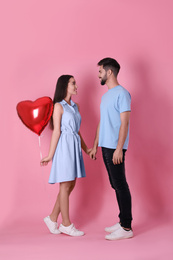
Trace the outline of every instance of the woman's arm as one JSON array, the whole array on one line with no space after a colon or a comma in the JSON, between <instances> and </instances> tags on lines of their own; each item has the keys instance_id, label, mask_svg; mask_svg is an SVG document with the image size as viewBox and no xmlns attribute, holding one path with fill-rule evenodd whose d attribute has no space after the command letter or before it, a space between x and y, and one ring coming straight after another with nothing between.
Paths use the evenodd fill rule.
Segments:
<instances>
[{"instance_id":1,"label":"woman's arm","mask_svg":"<svg viewBox=\"0 0 173 260\"><path fill-rule=\"evenodd\" d=\"M58 143L61 132L61 120L63 112L63 108L62 108L61 104L57 103L54 105L53 118L53 123L54 127L51 139L49 151L48 156L42 159L41 161L41 165L47 165L49 161L51 161L55 152L56 147Z\"/></svg>"},{"instance_id":2,"label":"woman's arm","mask_svg":"<svg viewBox=\"0 0 173 260\"><path fill-rule=\"evenodd\" d=\"M77 133L79 134L81 141L81 146L85 153L88 154L90 153L91 149L88 149L88 148L83 139L80 132Z\"/></svg>"}]
</instances>

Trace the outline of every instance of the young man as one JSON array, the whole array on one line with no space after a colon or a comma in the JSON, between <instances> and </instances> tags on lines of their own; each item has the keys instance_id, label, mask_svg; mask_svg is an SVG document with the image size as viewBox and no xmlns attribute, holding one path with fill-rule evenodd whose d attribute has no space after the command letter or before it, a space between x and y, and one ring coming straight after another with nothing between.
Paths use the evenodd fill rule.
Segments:
<instances>
[{"instance_id":1,"label":"young man","mask_svg":"<svg viewBox=\"0 0 173 260\"><path fill-rule=\"evenodd\" d=\"M120 213L119 216L120 221L113 226L105 228L105 231L110 233L105 238L109 240L115 240L133 237L133 232L131 228L132 215L131 212L131 196L125 175L125 153L128 147L129 137L129 123L131 107L131 97L128 91L118 83L117 76L120 69L120 66L117 61L111 58L106 58L98 61L99 71L99 75L98 75L102 85L107 84L108 90L102 97L100 108L100 122L97 128L96 135L93 148L90 154L91 159L96 159L97 146L101 146L102 150L103 159L107 170L111 186L115 191Z\"/></svg>"}]
</instances>

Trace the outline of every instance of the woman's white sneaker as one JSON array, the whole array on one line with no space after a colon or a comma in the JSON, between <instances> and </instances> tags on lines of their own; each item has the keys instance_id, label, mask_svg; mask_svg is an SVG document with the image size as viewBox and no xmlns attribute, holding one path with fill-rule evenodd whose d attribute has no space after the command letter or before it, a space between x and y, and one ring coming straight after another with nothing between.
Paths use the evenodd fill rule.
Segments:
<instances>
[{"instance_id":1,"label":"woman's white sneaker","mask_svg":"<svg viewBox=\"0 0 173 260\"><path fill-rule=\"evenodd\" d=\"M44 221L47 226L49 230L52 234L60 234L61 233L58 228L57 226L57 222L53 222L50 218L50 216L48 216L44 218Z\"/></svg>"},{"instance_id":2,"label":"woman's white sneaker","mask_svg":"<svg viewBox=\"0 0 173 260\"><path fill-rule=\"evenodd\" d=\"M116 223L115 225L108 227L105 228L105 231L111 233L115 231L120 228L121 224L120 226L120 223Z\"/></svg>"},{"instance_id":3,"label":"woman's white sneaker","mask_svg":"<svg viewBox=\"0 0 173 260\"><path fill-rule=\"evenodd\" d=\"M105 238L105 239L110 240L116 240L125 239L133 237L133 231L131 230L128 231L124 230L120 225L120 228L110 234L106 235Z\"/></svg>"},{"instance_id":4,"label":"woman's white sneaker","mask_svg":"<svg viewBox=\"0 0 173 260\"><path fill-rule=\"evenodd\" d=\"M84 232L82 231L77 230L74 225L74 224L69 225L71 226L67 226L67 227L61 224L60 223L59 229L61 232L70 236L83 236L84 234Z\"/></svg>"}]
</instances>

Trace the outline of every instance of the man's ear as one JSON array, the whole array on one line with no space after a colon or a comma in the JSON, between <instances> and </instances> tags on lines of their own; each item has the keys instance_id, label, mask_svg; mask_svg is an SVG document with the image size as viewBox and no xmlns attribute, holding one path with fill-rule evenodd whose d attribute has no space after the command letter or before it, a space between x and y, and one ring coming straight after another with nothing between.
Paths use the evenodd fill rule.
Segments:
<instances>
[{"instance_id":1,"label":"man's ear","mask_svg":"<svg viewBox=\"0 0 173 260\"><path fill-rule=\"evenodd\" d=\"M107 72L107 76L110 76L112 74L112 70L110 69L108 69Z\"/></svg>"}]
</instances>

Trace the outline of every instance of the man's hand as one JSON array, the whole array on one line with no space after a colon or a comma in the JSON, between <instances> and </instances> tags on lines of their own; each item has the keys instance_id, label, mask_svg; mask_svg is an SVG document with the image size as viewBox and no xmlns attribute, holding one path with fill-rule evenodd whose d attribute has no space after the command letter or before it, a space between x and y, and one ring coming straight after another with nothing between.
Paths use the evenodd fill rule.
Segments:
<instances>
[{"instance_id":1,"label":"man's hand","mask_svg":"<svg viewBox=\"0 0 173 260\"><path fill-rule=\"evenodd\" d=\"M123 162L123 151L121 150L115 150L113 154L113 156L112 160L114 165L117 164L119 164Z\"/></svg>"},{"instance_id":2,"label":"man's hand","mask_svg":"<svg viewBox=\"0 0 173 260\"><path fill-rule=\"evenodd\" d=\"M90 158L90 159L95 160L96 160L96 157L97 149L93 147L89 154Z\"/></svg>"}]
</instances>

